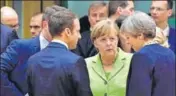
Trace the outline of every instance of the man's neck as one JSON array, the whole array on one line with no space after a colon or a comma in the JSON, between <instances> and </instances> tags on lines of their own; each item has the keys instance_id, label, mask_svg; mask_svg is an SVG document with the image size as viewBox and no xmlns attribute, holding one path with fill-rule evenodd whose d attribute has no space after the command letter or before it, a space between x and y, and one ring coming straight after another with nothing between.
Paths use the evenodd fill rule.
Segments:
<instances>
[{"instance_id":1,"label":"man's neck","mask_svg":"<svg viewBox=\"0 0 176 96\"><path fill-rule=\"evenodd\" d=\"M64 45L68 48L69 48L68 45L67 40L64 39L64 38L57 36L55 36L52 41L52 42L56 42L60 43Z\"/></svg>"},{"instance_id":2,"label":"man's neck","mask_svg":"<svg viewBox=\"0 0 176 96\"><path fill-rule=\"evenodd\" d=\"M50 42L52 39L51 35L50 34L50 33L45 30L43 30L42 29L41 34L46 40Z\"/></svg>"},{"instance_id":3,"label":"man's neck","mask_svg":"<svg viewBox=\"0 0 176 96\"><path fill-rule=\"evenodd\" d=\"M115 22L119 17L120 16L113 15L109 17L111 20Z\"/></svg>"},{"instance_id":4,"label":"man's neck","mask_svg":"<svg viewBox=\"0 0 176 96\"><path fill-rule=\"evenodd\" d=\"M157 27L158 27L163 30L168 27L168 23L166 22L158 24L157 23Z\"/></svg>"}]
</instances>

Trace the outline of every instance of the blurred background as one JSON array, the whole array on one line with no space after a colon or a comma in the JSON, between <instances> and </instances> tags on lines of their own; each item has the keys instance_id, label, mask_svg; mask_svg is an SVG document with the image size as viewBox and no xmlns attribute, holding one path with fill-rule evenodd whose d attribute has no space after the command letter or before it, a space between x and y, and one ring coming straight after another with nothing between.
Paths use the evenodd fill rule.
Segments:
<instances>
[{"instance_id":1,"label":"blurred background","mask_svg":"<svg viewBox=\"0 0 176 96\"><path fill-rule=\"evenodd\" d=\"M47 0L49 1L44 0L28 1L23 0L25 1L8 0L1 0L1 7L4 6L9 6L14 8L18 14L19 15L20 27L17 33L20 38L31 38L31 34L30 32L29 25L30 19L33 14L37 12L41 12L46 8L44 7L50 6L54 4L58 5L63 6L71 10L77 14L80 18L88 13L88 8L92 1L88 1L84 0L80 1L60 0ZM151 5L151 1L143 1L137 0L139 1L134 1L135 9L135 10L139 10L144 12L149 13L150 5ZM176 2L174 1L173 11L173 15L170 17L169 22L170 26L176 28L175 22L176 22L175 8L175 4ZM107 0L106 2L108 2Z\"/></svg>"}]
</instances>

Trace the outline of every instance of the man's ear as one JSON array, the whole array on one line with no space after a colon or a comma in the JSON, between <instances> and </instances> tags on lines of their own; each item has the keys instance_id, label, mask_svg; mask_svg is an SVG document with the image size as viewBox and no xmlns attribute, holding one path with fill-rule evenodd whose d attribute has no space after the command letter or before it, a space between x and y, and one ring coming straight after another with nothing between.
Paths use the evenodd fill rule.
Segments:
<instances>
[{"instance_id":1,"label":"man's ear","mask_svg":"<svg viewBox=\"0 0 176 96\"><path fill-rule=\"evenodd\" d=\"M65 28L64 30L64 34L65 33L67 37L70 37L72 34L70 29L69 28Z\"/></svg>"},{"instance_id":2,"label":"man's ear","mask_svg":"<svg viewBox=\"0 0 176 96\"><path fill-rule=\"evenodd\" d=\"M42 21L42 28L48 28L48 23L45 19L45 21Z\"/></svg>"},{"instance_id":3,"label":"man's ear","mask_svg":"<svg viewBox=\"0 0 176 96\"><path fill-rule=\"evenodd\" d=\"M122 14L123 9L120 7L118 7L116 11L116 14Z\"/></svg>"},{"instance_id":4,"label":"man's ear","mask_svg":"<svg viewBox=\"0 0 176 96\"><path fill-rule=\"evenodd\" d=\"M172 9L169 9L168 12L168 17L171 17L172 15Z\"/></svg>"}]
</instances>

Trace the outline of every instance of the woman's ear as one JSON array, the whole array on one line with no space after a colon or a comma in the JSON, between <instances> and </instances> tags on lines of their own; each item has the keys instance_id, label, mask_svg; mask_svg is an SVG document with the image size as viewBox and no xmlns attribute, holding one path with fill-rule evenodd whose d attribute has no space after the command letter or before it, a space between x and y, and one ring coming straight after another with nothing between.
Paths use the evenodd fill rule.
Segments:
<instances>
[{"instance_id":1,"label":"woman's ear","mask_svg":"<svg viewBox=\"0 0 176 96\"><path fill-rule=\"evenodd\" d=\"M95 47L96 49L97 47L97 43L95 39L94 41L92 41Z\"/></svg>"},{"instance_id":2,"label":"woman's ear","mask_svg":"<svg viewBox=\"0 0 176 96\"><path fill-rule=\"evenodd\" d=\"M143 33L139 33L137 36L138 39L143 40L145 39L143 38L145 38Z\"/></svg>"}]
</instances>

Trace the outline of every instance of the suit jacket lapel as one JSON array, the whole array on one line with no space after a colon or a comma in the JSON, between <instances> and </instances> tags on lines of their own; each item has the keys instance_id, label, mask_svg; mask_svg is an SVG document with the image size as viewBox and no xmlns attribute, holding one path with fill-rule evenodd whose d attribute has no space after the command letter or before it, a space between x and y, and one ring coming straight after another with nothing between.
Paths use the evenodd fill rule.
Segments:
<instances>
[{"instance_id":1,"label":"suit jacket lapel","mask_svg":"<svg viewBox=\"0 0 176 96\"><path fill-rule=\"evenodd\" d=\"M170 28L169 30L169 34L168 41L171 45L173 41L174 43L175 39L174 41L176 33L175 34L174 29Z\"/></svg>"},{"instance_id":2,"label":"suit jacket lapel","mask_svg":"<svg viewBox=\"0 0 176 96\"><path fill-rule=\"evenodd\" d=\"M116 56L116 61L115 61L112 72L111 72L109 77L108 80L110 80L120 72L123 68L125 64L125 60L126 60L125 56L122 50L120 48L118 49L119 51L117 58Z\"/></svg>"},{"instance_id":3,"label":"suit jacket lapel","mask_svg":"<svg viewBox=\"0 0 176 96\"><path fill-rule=\"evenodd\" d=\"M92 67L93 71L95 71L95 72L98 76L104 80L106 80L105 72L104 72L103 68L99 54L97 54L94 59L93 61L92 59L92 64L93 62Z\"/></svg>"},{"instance_id":4,"label":"suit jacket lapel","mask_svg":"<svg viewBox=\"0 0 176 96\"><path fill-rule=\"evenodd\" d=\"M39 52L40 50L40 43L39 36L38 36L34 38L33 37L33 42L30 43L33 43L32 46L33 44L32 48L33 50L34 48L33 53Z\"/></svg>"}]
</instances>

